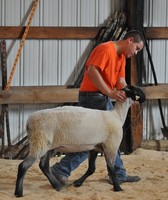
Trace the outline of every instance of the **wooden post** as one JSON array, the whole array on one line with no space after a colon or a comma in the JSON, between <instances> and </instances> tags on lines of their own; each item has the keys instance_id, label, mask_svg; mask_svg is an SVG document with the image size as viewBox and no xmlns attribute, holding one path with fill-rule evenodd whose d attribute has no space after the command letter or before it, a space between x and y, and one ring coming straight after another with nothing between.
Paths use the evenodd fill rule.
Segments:
<instances>
[{"instance_id":1,"label":"wooden post","mask_svg":"<svg viewBox=\"0 0 168 200\"><path fill-rule=\"evenodd\" d=\"M130 119L131 126L132 144L132 150L134 150L140 147L141 145L143 134L143 118L142 105L131 106L131 121ZM132 57L131 60L131 84L134 85L138 85L137 78L137 64L136 57Z\"/></svg>"},{"instance_id":2,"label":"wooden post","mask_svg":"<svg viewBox=\"0 0 168 200\"><path fill-rule=\"evenodd\" d=\"M143 131L143 123L142 108L140 105L138 106L131 107L130 125L130 129L131 133L129 134L131 142L130 143L132 142L132 151L139 147L140 147L142 141ZM128 5L127 11L128 13L128 26L132 29L142 31L143 27L143 17L144 1L142 0L128 0L127 6ZM129 84L137 86L141 86L142 82L142 71L143 63L142 65L143 55L141 51L136 57L132 57L129 64L129 73L125 73L129 76Z\"/></svg>"}]
</instances>

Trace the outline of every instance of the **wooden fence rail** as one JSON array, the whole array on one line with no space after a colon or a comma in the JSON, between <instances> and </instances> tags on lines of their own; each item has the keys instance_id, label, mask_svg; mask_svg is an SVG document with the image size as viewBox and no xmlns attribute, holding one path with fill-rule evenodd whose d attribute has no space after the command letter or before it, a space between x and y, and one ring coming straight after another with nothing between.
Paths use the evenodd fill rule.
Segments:
<instances>
[{"instance_id":1,"label":"wooden fence rail","mask_svg":"<svg viewBox=\"0 0 168 200\"><path fill-rule=\"evenodd\" d=\"M27 35L27 39L94 39L101 30L104 27L36 27L32 26L32 28L31 26ZM24 33L25 27L21 26L20 27L14 26L1 26L0 29L0 38L3 39L20 39Z\"/></svg>"},{"instance_id":2,"label":"wooden fence rail","mask_svg":"<svg viewBox=\"0 0 168 200\"><path fill-rule=\"evenodd\" d=\"M103 27L46 27L48 26L41 27L31 26L29 30L27 37L27 39L94 39L99 33ZM21 39L23 34L26 27L24 26L0 26L0 38L3 39ZM168 39L168 27L144 27L145 33L147 39Z\"/></svg>"},{"instance_id":3,"label":"wooden fence rail","mask_svg":"<svg viewBox=\"0 0 168 200\"><path fill-rule=\"evenodd\" d=\"M79 89L77 88L69 88L66 86L17 86L15 87L10 87L9 91L0 90L0 104L30 104L37 103L35 104L48 103L62 103L77 102ZM168 99L168 84L160 84L156 86L149 86L141 87L141 88L144 92L146 96L146 99Z\"/></svg>"}]
</instances>

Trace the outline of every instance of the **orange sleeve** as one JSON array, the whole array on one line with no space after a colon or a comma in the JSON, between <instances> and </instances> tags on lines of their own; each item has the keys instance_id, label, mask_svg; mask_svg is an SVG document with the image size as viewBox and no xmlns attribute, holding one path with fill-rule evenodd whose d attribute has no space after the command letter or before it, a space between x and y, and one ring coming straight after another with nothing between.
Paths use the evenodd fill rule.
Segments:
<instances>
[{"instance_id":1,"label":"orange sleeve","mask_svg":"<svg viewBox=\"0 0 168 200\"><path fill-rule=\"evenodd\" d=\"M86 64L86 68L87 70L89 66L92 65L96 66L97 67L102 71L104 70L107 64L109 57L108 53L105 50L102 46L99 46L95 48L91 54Z\"/></svg>"}]
</instances>

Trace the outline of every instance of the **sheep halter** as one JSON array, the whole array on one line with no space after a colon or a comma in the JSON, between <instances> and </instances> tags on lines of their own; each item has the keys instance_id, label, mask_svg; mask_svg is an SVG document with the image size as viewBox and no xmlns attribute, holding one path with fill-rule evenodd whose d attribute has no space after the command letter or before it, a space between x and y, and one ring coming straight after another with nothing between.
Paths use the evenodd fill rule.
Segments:
<instances>
[{"instance_id":1,"label":"sheep halter","mask_svg":"<svg viewBox=\"0 0 168 200\"><path fill-rule=\"evenodd\" d=\"M8 91L13 77L14 72L16 68L16 66L18 62L19 56L20 58L21 51L23 46L29 30L30 26L31 23L36 9L38 2L38 0L34 0L36 1L32 0L34 1L34 2L31 12L28 22L23 35L22 38L20 45L20 46L16 55L12 69L7 83L5 90Z\"/></svg>"}]
</instances>

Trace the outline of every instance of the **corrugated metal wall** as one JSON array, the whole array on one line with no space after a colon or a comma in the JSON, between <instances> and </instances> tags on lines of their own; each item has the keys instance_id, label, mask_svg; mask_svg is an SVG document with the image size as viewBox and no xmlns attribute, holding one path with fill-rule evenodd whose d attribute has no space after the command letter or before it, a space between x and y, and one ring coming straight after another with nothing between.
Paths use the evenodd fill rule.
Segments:
<instances>
[{"instance_id":1,"label":"corrugated metal wall","mask_svg":"<svg viewBox=\"0 0 168 200\"><path fill-rule=\"evenodd\" d=\"M25 45L24 46L11 83L11 86L20 86L43 85L56 85L73 84L73 82L78 75L80 69L87 57L93 45L93 41L87 40L26 40ZM34 16L31 26L100 26L105 25L106 21L116 10L118 11L123 10L125 1L121 0L64 0L40 0ZM28 19L28 15L32 4L32 0L0 0L0 26L16 26L25 25ZM9 107L10 130L13 144L24 136L25 127L25 123L29 114L35 110L55 106L53 105L13 105ZM6 40L7 46L7 67L8 77L12 68L14 60L18 50L20 42L19 40ZM5 144L7 143L5 137Z\"/></svg>"},{"instance_id":2,"label":"corrugated metal wall","mask_svg":"<svg viewBox=\"0 0 168 200\"><path fill-rule=\"evenodd\" d=\"M164 139L161 129L161 126L163 129L163 125L161 119L157 100L150 100L152 101L147 101L147 102L144 107L143 120L143 135L144 139ZM168 0L163 0L159 1L155 0L145 0L144 3L144 26L147 27L167 27L168 25ZM168 41L166 40L149 40L149 46L155 69L157 77L158 83L168 83L168 71L167 67L168 63ZM152 76L151 66L149 62L148 57L145 50L144 51L145 67L144 74L144 78L143 82L146 83L154 83L153 74ZM166 125L168 125L168 100L163 100L162 103L163 110L165 118Z\"/></svg>"},{"instance_id":3,"label":"corrugated metal wall","mask_svg":"<svg viewBox=\"0 0 168 200\"><path fill-rule=\"evenodd\" d=\"M87 40L26 40L25 44L22 51L11 85L21 86L24 85L57 85L72 84L76 77L77 77L81 67L85 61L93 45L93 41ZM126 1L120 0L39 0L39 4L32 22L32 26L101 26L106 23L106 21L116 10L120 11L124 9ZM26 25L28 12L30 10L32 1L30 0L0 0L0 26L13 26ZM10 120L10 127L12 142L14 143L24 136L25 123L30 113L41 108L53 107L54 105L15 105L9 106ZM160 117L157 101L148 101L144 104L143 123L143 139L164 139L160 128L163 127ZM144 26L168 26L168 0L144 0ZM158 80L158 83L168 83L167 68L168 58L167 40L154 40L149 42L150 49L155 67ZM7 69L9 74L19 47L20 41L18 40L6 40L7 44ZM145 83L154 83L150 65L145 50L144 53L145 67L143 81ZM162 101L166 123L168 125L168 112L167 101ZM7 144L6 139L5 140L5 144Z\"/></svg>"}]
</instances>

